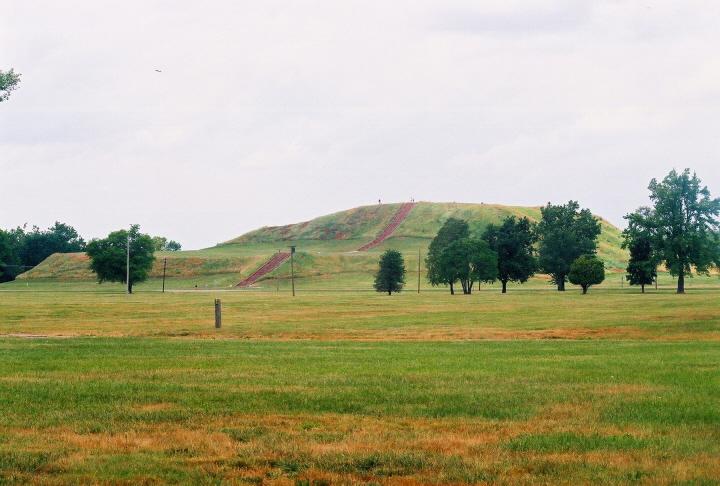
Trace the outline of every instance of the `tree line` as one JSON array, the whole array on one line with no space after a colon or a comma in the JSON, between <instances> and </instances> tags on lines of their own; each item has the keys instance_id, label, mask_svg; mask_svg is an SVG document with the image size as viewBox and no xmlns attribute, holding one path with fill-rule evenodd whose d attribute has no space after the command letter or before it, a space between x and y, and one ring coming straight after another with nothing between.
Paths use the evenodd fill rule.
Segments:
<instances>
[{"instance_id":1,"label":"tree line","mask_svg":"<svg viewBox=\"0 0 720 486\"><path fill-rule=\"evenodd\" d=\"M458 284L464 294L471 294L475 283L500 281L502 294L507 292L507 282L524 283L538 272L548 274L558 291L564 291L566 282L581 286L584 295L591 286L601 283L605 278L604 262L597 257L598 238L601 233L601 222L587 209L582 209L576 200L562 205L548 204L542 208L540 220L536 223L525 217L508 216L498 224L489 224L479 236L471 234L469 222L452 217L446 220L430 244L425 262L428 282L434 286L445 285L453 295ZM639 285L644 293L645 286L655 281L658 267L662 264L672 276L677 277L677 293L685 293L685 276L691 276L693 271L707 275L711 268L720 266L720 199L711 197L709 191L695 174L686 169L679 173L673 169L661 182L653 178L649 186L651 206L643 207L625 216L629 226L623 231L623 247L629 250L630 256L625 277L631 285ZM389 249L381 258L374 286L376 290L390 293L402 290L406 275L401 253Z\"/></svg>"},{"instance_id":2,"label":"tree line","mask_svg":"<svg viewBox=\"0 0 720 486\"><path fill-rule=\"evenodd\" d=\"M114 233L103 239L95 239L87 243L72 226L56 221L53 226L43 230L36 226L29 230L25 227L20 227L10 230L0 230L0 283L14 280L16 276L36 266L52 254L61 253L87 252L92 258L91 251L103 242L109 239ZM178 251L182 249L180 243L161 236L152 237L145 235L149 240L148 244L143 243L143 251L146 245L151 251ZM140 235L138 227L133 225L132 235Z\"/></svg>"},{"instance_id":3,"label":"tree line","mask_svg":"<svg viewBox=\"0 0 720 486\"><path fill-rule=\"evenodd\" d=\"M35 225L30 231L24 227L20 227L7 231L0 229L0 283L12 280L19 274L32 268L54 253L68 253L85 251L86 243L73 227L56 221L54 225L43 231Z\"/></svg>"}]
</instances>

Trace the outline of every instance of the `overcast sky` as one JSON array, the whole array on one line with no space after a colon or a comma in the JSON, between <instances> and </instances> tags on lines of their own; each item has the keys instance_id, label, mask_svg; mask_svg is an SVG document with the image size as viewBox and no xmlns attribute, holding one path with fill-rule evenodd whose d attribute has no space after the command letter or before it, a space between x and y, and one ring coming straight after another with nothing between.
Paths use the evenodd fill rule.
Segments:
<instances>
[{"instance_id":1,"label":"overcast sky","mask_svg":"<svg viewBox=\"0 0 720 486\"><path fill-rule=\"evenodd\" d=\"M720 187L720 1L692 1L337 0L82 1L0 0L0 69L22 72L22 87L0 106L0 228L30 223L45 227L58 220L72 224L86 237L96 237L136 222L147 232L179 240L187 249L210 246L260 226L290 223L377 201L425 200L536 205L573 199L619 225L624 214L647 201L647 182L673 168L693 167L717 197Z\"/></svg>"}]
</instances>

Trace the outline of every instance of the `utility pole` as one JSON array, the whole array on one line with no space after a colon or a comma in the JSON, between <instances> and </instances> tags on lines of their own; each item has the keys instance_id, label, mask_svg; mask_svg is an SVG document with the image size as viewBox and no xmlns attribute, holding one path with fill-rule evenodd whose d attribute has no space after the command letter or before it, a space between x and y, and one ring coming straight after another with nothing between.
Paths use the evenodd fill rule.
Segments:
<instances>
[{"instance_id":1,"label":"utility pole","mask_svg":"<svg viewBox=\"0 0 720 486\"><path fill-rule=\"evenodd\" d=\"M164 293L165 291L165 285L166 271L167 259L165 256L164 260L163 269L162 291Z\"/></svg>"},{"instance_id":2,"label":"utility pole","mask_svg":"<svg viewBox=\"0 0 720 486\"><path fill-rule=\"evenodd\" d=\"M279 277L278 273L280 272L276 272L275 278L276 284L276 293L279 293ZM281 251L279 248L277 251L278 256L279 255Z\"/></svg>"},{"instance_id":3,"label":"utility pole","mask_svg":"<svg viewBox=\"0 0 720 486\"><path fill-rule=\"evenodd\" d=\"M129 294L131 293L130 274L130 247L131 239L130 232L128 232L127 243L127 248L126 269L126 273L127 293Z\"/></svg>"},{"instance_id":4,"label":"utility pole","mask_svg":"<svg viewBox=\"0 0 720 486\"><path fill-rule=\"evenodd\" d=\"M421 278L420 274L421 270L421 251L419 247L418 252L418 268L417 289L417 293L420 294L420 288Z\"/></svg>"},{"instance_id":5,"label":"utility pole","mask_svg":"<svg viewBox=\"0 0 720 486\"><path fill-rule=\"evenodd\" d=\"M294 255L296 248L294 245L290 247L291 253L290 252L291 264L291 278L292 294L293 298L295 295L294 274Z\"/></svg>"}]
</instances>

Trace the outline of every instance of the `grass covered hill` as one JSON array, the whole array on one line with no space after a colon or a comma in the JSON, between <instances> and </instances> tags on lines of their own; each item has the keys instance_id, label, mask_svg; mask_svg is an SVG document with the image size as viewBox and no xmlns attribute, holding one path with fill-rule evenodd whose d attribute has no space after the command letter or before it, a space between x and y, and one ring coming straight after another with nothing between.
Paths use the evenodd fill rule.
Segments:
<instances>
[{"instance_id":1,"label":"grass covered hill","mask_svg":"<svg viewBox=\"0 0 720 486\"><path fill-rule=\"evenodd\" d=\"M306 222L276 227L265 227L248 233L221 245L291 241L345 241L354 243L348 247L360 246L368 240L373 239L390 221L401 205L397 204L381 204L383 205L364 206L323 216ZM432 239L444 222L451 217L462 218L469 222L473 231L480 233L489 223L499 223L505 216L514 215L520 217L526 216L534 221L540 218L540 207L520 207L484 204L460 203L441 203L421 202L416 205L391 238L415 238Z\"/></svg>"},{"instance_id":2,"label":"grass covered hill","mask_svg":"<svg viewBox=\"0 0 720 486\"><path fill-rule=\"evenodd\" d=\"M360 207L323 216L304 222L282 226L263 227L208 249L170 253L160 253L150 277L161 278L163 258L168 258L167 275L179 287L231 287L253 272L277 251L286 249L291 245L297 245L296 266L297 275L308 287L329 288L334 286L347 287L364 287L370 285L379 254L390 247L405 253L407 268L416 272L418 250L424 255L431 240L445 221L452 216L468 220L472 232L479 234L491 223L498 223L507 216L527 217L536 222L540 217L540 208L489 204L420 202L415 205L408 215L389 237L378 246L366 252L357 252L359 248L372 240L386 228L400 208L402 204L385 204ZM94 275L89 271L87 257L83 254L56 254L20 277L20 281L51 280L92 281ZM599 255L610 269L624 268L627 257L625 251L621 249L621 231L603 219L599 244ZM278 285L288 277L290 264L286 262L258 282L257 286Z\"/></svg>"},{"instance_id":3,"label":"grass covered hill","mask_svg":"<svg viewBox=\"0 0 720 486\"><path fill-rule=\"evenodd\" d=\"M255 249L283 248L292 244L297 245L299 251L309 252L315 256L341 255L352 256L357 265L364 257L370 257L372 266L376 263L377 254L389 248L398 249L411 257L420 249L424 253L432 239L446 220L451 217L461 218L469 221L472 233L481 234L489 223L500 223L506 216L526 217L537 222L541 216L540 207L507 206L492 204L454 203L439 203L421 202L414 207L407 217L387 240L367 253L357 254L353 252L372 239L386 227L401 205L391 204L365 206L324 216L305 222L283 226L261 228L224 243L211 250L215 252L236 250L242 253ZM599 254L609 268L623 268L627 260L626 252L621 248L622 239L620 229L600 217L602 225L602 233L599 239Z\"/></svg>"},{"instance_id":4,"label":"grass covered hill","mask_svg":"<svg viewBox=\"0 0 720 486\"><path fill-rule=\"evenodd\" d=\"M263 227L217 246L228 249L234 247L240 249L259 246L285 246L297 243L299 251L304 247L314 250L337 251L353 251L372 239L389 223L401 204L385 204L372 206L364 206L324 216L305 222L283 226ZM537 222L541 215L539 207L506 206L494 204L419 202L388 240L374 250L380 252L388 248L408 249L425 248L446 220L451 217L461 218L468 221L473 232L479 235L490 223L499 223L507 216L527 217ZM623 266L627 258L625 251L621 249L621 231L610 223L601 218L603 230L599 243L599 254L611 268Z\"/></svg>"}]
</instances>

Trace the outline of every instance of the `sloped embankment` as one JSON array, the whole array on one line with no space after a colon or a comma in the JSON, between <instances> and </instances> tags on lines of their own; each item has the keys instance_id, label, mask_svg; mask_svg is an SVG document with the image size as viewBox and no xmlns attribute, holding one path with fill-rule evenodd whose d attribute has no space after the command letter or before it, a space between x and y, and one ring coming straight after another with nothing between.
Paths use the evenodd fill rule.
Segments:
<instances>
[{"instance_id":1,"label":"sloped embankment","mask_svg":"<svg viewBox=\"0 0 720 486\"><path fill-rule=\"evenodd\" d=\"M397 211L390 222L375 238L375 239L359 248L358 251L366 251L379 245L391 236L395 231L405 220L415 205L415 203L405 203Z\"/></svg>"},{"instance_id":2,"label":"sloped embankment","mask_svg":"<svg viewBox=\"0 0 720 486\"><path fill-rule=\"evenodd\" d=\"M180 253L175 256L157 256L149 277L161 277L163 273L163 258L167 258L167 277L193 277L197 276L230 273L240 274L247 271L249 267L257 266L263 256L214 257L198 256L186 256ZM17 279L48 279L71 280L90 280L95 279L95 275L89 268L90 261L87 255L83 253L74 253L70 254L53 254L34 268L20 275Z\"/></svg>"},{"instance_id":3,"label":"sloped embankment","mask_svg":"<svg viewBox=\"0 0 720 486\"><path fill-rule=\"evenodd\" d=\"M264 276L272 272L281 266L284 262L288 260L291 256L289 252L278 252L263 264L254 272L239 283L238 283L236 287L247 287L253 284L259 280Z\"/></svg>"},{"instance_id":4,"label":"sloped embankment","mask_svg":"<svg viewBox=\"0 0 720 486\"><path fill-rule=\"evenodd\" d=\"M296 270L301 277L326 280L331 280L352 274L366 277L376 270L377 256L374 251L362 252L354 251L370 242L374 243L370 249L394 248L402 251L408 261L416 257L419 249L424 255L431 240L445 221L452 216L468 220L472 234L479 234L491 223L500 223L505 216L527 217L536 222L540 217L540 208L467 203L437 203L419 202L410 207L402 204L386 204L361 207L324 216L302 223L276 227L267 227L247 233L228 242L206 250L159 254L150 277L161 277L163 258L168 258L167 276L172 277L195 277L205 275L232 274L236 283L264 265L279 249L297 245ZM51 256L35 268L18 277L27 279L94 280L87 257L83 254L65 254ZM608 269L623 270L627 261L627 252L621 248L621 230L601 218L602 230L598 244L598 254L606 263ZM290 274L283 264L263 272L256 281L273 275Z\"/></svg>"}]
</instances>

